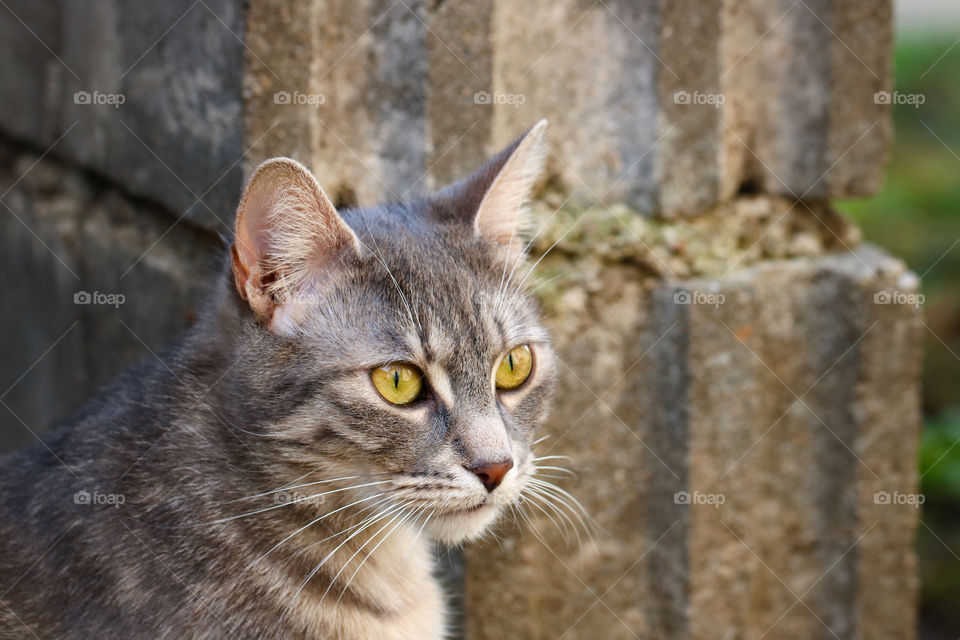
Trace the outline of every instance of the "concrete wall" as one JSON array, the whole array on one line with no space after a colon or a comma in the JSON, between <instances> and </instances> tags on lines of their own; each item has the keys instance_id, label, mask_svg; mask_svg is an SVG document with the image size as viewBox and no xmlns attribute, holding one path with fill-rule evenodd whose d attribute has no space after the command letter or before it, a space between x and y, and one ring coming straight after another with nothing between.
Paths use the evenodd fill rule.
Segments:
<instances>
[{"instance_id":1,"label":"concrete wall","mask_svg":"<svg viewBox=\"0 0 960 640\"><path fill-rule=\"evenodd\" d=\"M244 174L261 159L283 153L308 163L340 204L399 198L458 178L542 116L551 119L549 173L534 209L543 226L534 253L550 252L534 277L566 371L541 454L566 454L579 479L559 484L578 497L595 521L593 542L564 543L550 508L526 507L534 528L502 529L500 543L466 550L466 637L907 638L913 634L916 585L912 544L918 511L882 497L917 493L919 313L911 301L918 282L901 263L860 242L857 230L830 209L831 198L866 196L879 186L890 132L889 105L875 95L890 88L891 9L888 1L552 1L376 0L285 3L274 0L143 3L9 0L0 35L0 254L4 263L0 443L5 449L30 442L133 357L158 349L190 322L236 203ZM126 296L120 307L73 302L83 291Z\"/></svg>"}]
</instances>

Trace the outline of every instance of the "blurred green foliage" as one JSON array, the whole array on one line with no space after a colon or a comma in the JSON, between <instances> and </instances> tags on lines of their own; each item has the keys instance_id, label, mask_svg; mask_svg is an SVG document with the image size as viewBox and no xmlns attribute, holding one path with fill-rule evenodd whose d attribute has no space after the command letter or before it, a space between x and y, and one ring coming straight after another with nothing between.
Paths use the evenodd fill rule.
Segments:
<instances>
[{"instance_id":1,"label":"blurred green foliage","mask_svg":"<svg viewBox=\"0 0 960 640\"><path fill-rule=\"evenodd\" d=\"M960 505L960 443L960 408L952 407L927 420L922 443L920 461L920 472L923 476L924 493L935 499L944 501L955 506Z\"/></svg>"},{"instance_id":2,"label":"blurred green foliage","mask_svg":"<svg viewBox=\"0 0 960 640\"><path fill-rule=\"evenodd\" d=\"M923 96L923 105L894 104L895 140L884 185L874 197L866 200L840 202L837 207L855 219L863 229L864 237L904 259L923 279L925 328L924 393L925 430L920 455L921 488L926 498L918 540L923 584L921 605L925 616L936 618L938 626L960 628L960 518L960 322L960 114L960 45L951 38L905 38L898 41L895 51L895 88L898 92Z\"/></svg>"},{"instance_id":3,"label":"blurred green foliage","mask_svg":"<svg viewBox=\"0 0 960 640\"><path fill-rule=\"evenodd\" d=\"M921 447L920 463L921 485L926 501L923 508L922 521L918 536L918 547L922 580L921 603L924 615L935 619L937 627L953 630L954 635L960 628L960 612L957 607L960 591L960 407L953 406L943 410L936 415L927 419Z\"/></svg>"}]
</instances>

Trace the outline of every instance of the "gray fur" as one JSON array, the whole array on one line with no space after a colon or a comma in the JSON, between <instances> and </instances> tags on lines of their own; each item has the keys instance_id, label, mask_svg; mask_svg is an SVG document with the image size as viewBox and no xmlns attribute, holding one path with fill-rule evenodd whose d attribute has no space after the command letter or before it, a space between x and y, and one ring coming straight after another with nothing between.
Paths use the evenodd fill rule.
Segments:
<instances>
[{"instance_id":1,"label":"gray fur","mask_svg":"<svg viewBox=\"0 0 960 640\"><path fill-rule=\"evenodd\" d=\"M486 190L517 146L516 142L469 179L421 200L340 213L362 244L359 253L339 256L297 303L309 306L308 320L284 336L268 330L237 291L228 265L218 279L202 317L178 345L125 371L43 441L0 460L0 638L58 638L123 637L166 638L347 638L425 637L416 630L438 628L422 617L443 616L439 590L432 577L426 537L456 543L483 533L489 523L466 520L439 525L441 511L465 509L490 498L466 468L510 454L516 462L515 491L501 500L512 502L533 468L530 451L533 431L545 417L553 376L553 357L533 300L513 290L529 267L514 267L511 254L474 232L473 218ZM445 379L443 392L410 409L390 406L375 395L366 373L371 367L401 360L414 362ZM364 565L347 588L348 578L383 535L361 548L387 519L350 540L296 593L304 580L349 533L325 540L405 500L417 501L396 514L392 536ZM530 343L535 351L535 371L522 389L498 395L491 389L491 373L498 358L513 346ZM278 502L274 488L324 481L287 492L296 498L366 483L382 483L295 502ZM123 505L75 503L78 492L123 496ZM298 529L340 508L269 552ZM384 496L342 508L383 490Z\"/></svg>"}]
</instances>

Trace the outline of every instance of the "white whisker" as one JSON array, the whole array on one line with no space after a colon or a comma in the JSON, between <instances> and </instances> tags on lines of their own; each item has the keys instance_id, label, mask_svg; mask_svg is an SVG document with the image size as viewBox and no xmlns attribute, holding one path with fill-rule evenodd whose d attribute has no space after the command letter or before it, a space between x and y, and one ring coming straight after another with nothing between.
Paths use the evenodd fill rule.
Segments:
<instances>
[{"instance_id":1,"label":"white whisker","mask_svg":"<svg viewBox=\"0 0 960 640\"><path fill-rule=\"evenodd\" d=\"M562 208L566 201L565 199L562 204L554 210L552 214L543 221L536 231L525 244L513 266L507 279L506 286L498 299L495 309L498 311L502 308L503 297L506 293L512 280L517 267L523 262L526 255L535 240ZM567 234L565 232L561 239ZM538 259L537 264L540 264Z\"/></svg>"},{"instance_id":2,"label":"white whisker","mask_svg":"<svg viewBox=\"0 0 960 640\"><path fill-rule=\"evenodd\" d=\"M532 490L529 490L530 496L525 496L529 504L537 509L547 517L554 525L561 534L565 544L569 544L568 531L565 522L563 525L554 518L554 516L538 503L533 500L534 497L538 497L543 500L544 500L545 504L550 505L550 502L546 500L541 496Z\"/></svg>"},{"instance_id":3,"label":"white whisker","mask_svg":"<svg viewBox=\"0 0 960 640\"><path fill-rule=\"evenodd\" d=\"M565 467L544 465L542 466L535 466L535 471L544 470L551 470L565 473L572 477L577 477L577 473Z\"/></svg>"},{"instance_id":4,"label":"white whisker","mask_svg":"<svg viewBox=\"0 0 960 640\"><path fill-rule=\"evenodd\" d=\"M577 521L592 543L595 545L595 538L594 533L597 526L593 519L579 501L572 495L552 483L532 478L531 482L532 488L536 488L543 494L547 496L559 506L563 506Z\"/></svg>"},{"instance_id":5,"label":"white whisker","mask_svg":"<svg viewBox=\"0 0 960 640\"><path fill-rule=\"evenodd\" d=\"M365 563L387 539L395 531L409 520L414 519L428 507L424 506L419 510L406 514L370 551L363 559L348 579L338 598L337 603L338 605L354 578ZM344 567L353 559L353 556L348 560ZM379 531L371 539L380 533ZM356 552L358 553L363 547Z\"/></svg>"},{"instance_id":6,"label":"white whisker","mask_svg":"<svg viewBox=\"0 0 960 640\"><path fill-rule=\"evenodd\" d=\"M374 524L402 509L403 505L394 505L368 518L368 522L344 540L324 557L307 576L300 585L294 594L288 607L289 608L312 578L336 552L352 539Z\"/></svg>"},{"instance_id":7,"label":"white whisker","mask_svg":"<svg viewBox=\"0 0 960 640\"><path fill-rule=\"evenodd\" d=\"M537 462L547 460L566 460L570 462L573 462L569 456L563 455L548 455L546 456L536 457L532 459L532 462Z\"/></svg>"},{"instance_id":8,"label":"white whisker","mask_svg":"<svg viewBox=\"0 0 960 640\"><path fill-rule=\"evenodd\" d=\"M366 540L361 545L342 565L336 574L330 581L327 588L321 598L321 603L340 576L352 560L372 541L398 518L405 518L407 514L405 511L406 505L401 505L391 519Z\"/></svg>"},{"instance_id":9,"label":"white whisker","mask_svg":"<svg viewBox=\"0 0 960 640\"><path fill-rule=\"evenodd\" d=\"M311 526L332 515L360 503L384 496L382 492L369 497L358 500L339 508L324 514L298 529L283 539L256 560L247 566L241 573L242 574L249 570L286 542Z\"/></svg>"},{"instance_id":10,"label":"white whisker","mask_svg":"<svg viewBox=\"0 0 960 640\"><path fill-rule=\"evenodd\" d=\"M224 523L234 520L255 515L302 502L316 499L327 495L392 482L392 480L379 481L335 489L333 490L299 498L284 503L263 508L245 513L208 522L173 528L193 528Z\"/></svg>"},{"instance_id":11,"label":"white whisker","mask_svg":"<svg viewBox=\"0 0 960 640\"><path fill-rule=\"evenodd\" d=\"M510 299L511 300L515 299L522 289L523 286L526 281L540 263L573 229L576 225L575 223L563 233L538 259L528 270L520 282L515 289L513 294Z\"/></svg>"},{"instance_id":12,"label":"white whisker","mask_svg":"<svg viewBox=\"0 0 960 640\"><path fill-rule=\"evenodd\" d=\"M234 499L226 502L223 504L229 504L242 501L249 500L274 494L293 490L315 485L360 478L365 476L347 476L325 480L318 481L292 486L285 485L279 488L265 492ZM297 480L299 480L315 472L309 472Z\"/></svg>"}]
</instances>

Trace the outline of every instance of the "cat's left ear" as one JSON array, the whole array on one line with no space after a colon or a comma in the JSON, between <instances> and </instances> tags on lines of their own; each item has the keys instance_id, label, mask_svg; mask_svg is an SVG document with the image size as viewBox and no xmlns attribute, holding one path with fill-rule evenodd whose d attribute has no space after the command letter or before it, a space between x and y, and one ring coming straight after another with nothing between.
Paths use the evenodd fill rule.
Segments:
<instances>
[{"instance_id":1,"label":"cat's left ear","mask_svg":"<svg viewBox=\"0 0 960 640\"><path fill-rule=\"evenodd\" d=\"M473 175L441 191L436 200L441 219L472 214L472 229L475 234L500 246L512 257L518 257L523 250L529 225L526 205L534 185L544 172L547 154L545 136L548 122L544 119L533 126L529 131L492 158Z\"/></svg>"},{"instance_id":2,"label":"cat's left ear","mask_svg":"<svg viewBox=\"0 0 960 640\"><path fill-rule=\"evenodd\" d=\"M346 255L359 252L359 240L342 219L312 173L298 162L289 158L274 158L263 163L254 171L245 189L237 211L234 243L231 249L232 267L237 291L265 325L275 329L278 311L295 296L308 290L315 278L322 277L324 270Z\"/></svg>"}]
</instances>

